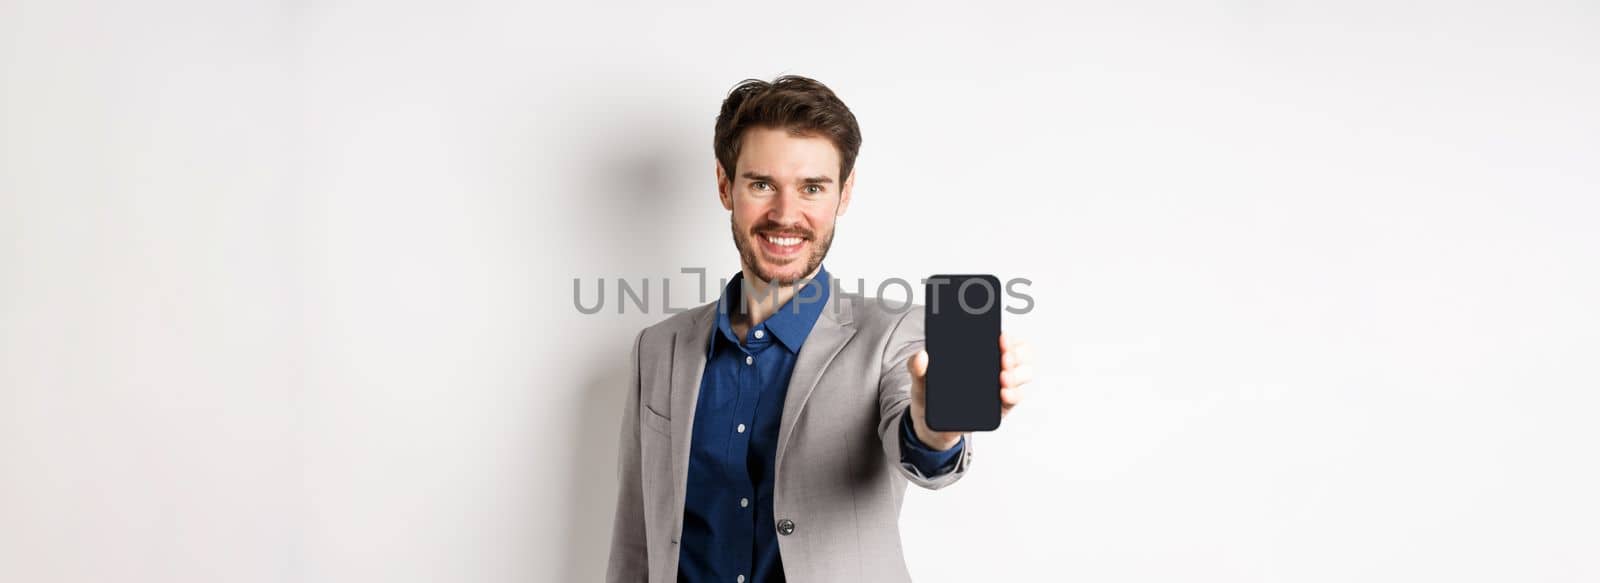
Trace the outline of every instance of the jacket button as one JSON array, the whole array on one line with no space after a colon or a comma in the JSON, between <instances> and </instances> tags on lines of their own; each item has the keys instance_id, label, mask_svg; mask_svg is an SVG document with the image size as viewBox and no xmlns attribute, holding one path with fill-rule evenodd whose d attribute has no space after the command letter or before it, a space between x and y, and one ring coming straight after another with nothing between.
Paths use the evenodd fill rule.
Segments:
<instances>
[{"instance_id":1,"label":"jacket button","mask_svg":"<svg viewBox=\"0 0 1600 583\"><path fill-rule=\"evenodd\" d=\"M777 524L778 532L782 535L789 535L793 533L795 529L795 523L789 519L782 519Z\"/></svg>"}]
</instances>

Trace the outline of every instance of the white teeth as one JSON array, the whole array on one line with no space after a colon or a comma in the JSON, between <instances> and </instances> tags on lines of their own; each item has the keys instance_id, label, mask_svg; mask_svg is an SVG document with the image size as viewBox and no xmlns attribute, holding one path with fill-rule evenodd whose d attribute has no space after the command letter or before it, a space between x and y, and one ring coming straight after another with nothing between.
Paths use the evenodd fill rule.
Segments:
<instances>
[{"instance_id":1,"label":"white teeth","mask_svg":"<svg viewBox=\"0 0 1600 583\"><path fill-rule=\"evenodd\" d=\"M796 237L780 237L764 236L767 240L779 246L791 246L798 245L803 239Z\"/></svg>"}]
</instances>

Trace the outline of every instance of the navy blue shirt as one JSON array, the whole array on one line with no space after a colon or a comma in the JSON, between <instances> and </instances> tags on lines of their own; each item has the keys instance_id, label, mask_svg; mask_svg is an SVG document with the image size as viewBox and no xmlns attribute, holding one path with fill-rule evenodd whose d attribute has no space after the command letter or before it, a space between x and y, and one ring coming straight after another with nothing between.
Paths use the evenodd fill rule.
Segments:
<instances>
[{"instance_id":1,"label":"navy blue shirt","mask_svg":"<svg viewBox=\"0 0 1600 583\"><path fill-rule=\"evenodd\" d=\"M821 313L832 288L826 269L820 269L816 278L764 322L750 328L742 345L731 328L730 309L745 309L741 294L742 272L733 276L719 300L716 327L707 346L706 364L692 426L691 450L680 549L678 582L759 582L784 581L772 506L774 464L780 420L790 378L802 346ZM939 475L953 469L965 440L945 452L933 451L916 438L907 414L901 425L903 459L927 476Z\"/></svg>"}]
</instances>

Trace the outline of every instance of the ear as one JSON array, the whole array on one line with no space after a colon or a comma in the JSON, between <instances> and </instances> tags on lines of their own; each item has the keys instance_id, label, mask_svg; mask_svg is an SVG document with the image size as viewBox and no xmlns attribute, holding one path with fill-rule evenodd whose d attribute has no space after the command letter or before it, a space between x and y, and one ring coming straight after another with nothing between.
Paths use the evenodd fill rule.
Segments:
<instances>
[{"instance_id":1,"label":"ear","mask_svg":"<svg viewBox=\"0 0 1600 583\"><path fill-rule=\"evenodd\" d=\"M841 189L840 199L837 211L835 216L842 216L846 211L849 205L852 196L855 178L858 173L855 168L852 168L849 178L846 179Z\"/></svg>"},{"instance_id":2,"label":"ear","mask_svg":"<svg viewBox=\"0 0 1600 583\"><path fill-rule=\"evenodd\" d=\"M719 161L715 162L716 178L718 190L718 195L723 207L728 211L732 211L732 197L731 193L732 185L730 180Z\"/></svg>"}]
</instances>

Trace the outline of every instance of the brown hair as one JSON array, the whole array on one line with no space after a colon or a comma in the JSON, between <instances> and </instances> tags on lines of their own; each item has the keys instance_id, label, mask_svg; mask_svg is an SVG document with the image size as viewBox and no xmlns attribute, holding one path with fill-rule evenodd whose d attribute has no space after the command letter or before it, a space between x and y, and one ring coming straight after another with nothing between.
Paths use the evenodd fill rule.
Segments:
<instances>
[{"instance_id":1,"label":"brown hair","mask_svg":"<svg viewBox=\"0 0 1600 583\"><path fill-rule=\"evenodd\" d=\"M770 82L748 78L731 89L723 104L715 125L714 150L716 157L730 180L736 176L735 168L745 130L754 127L787 129L794 136L820 135L830 140L838 151L841 161L839 187L848 179L861 145L861 134L855 118L849 109L828 87L813 79L796 75L783 75Z\"/></svg>"}]
</instances>

